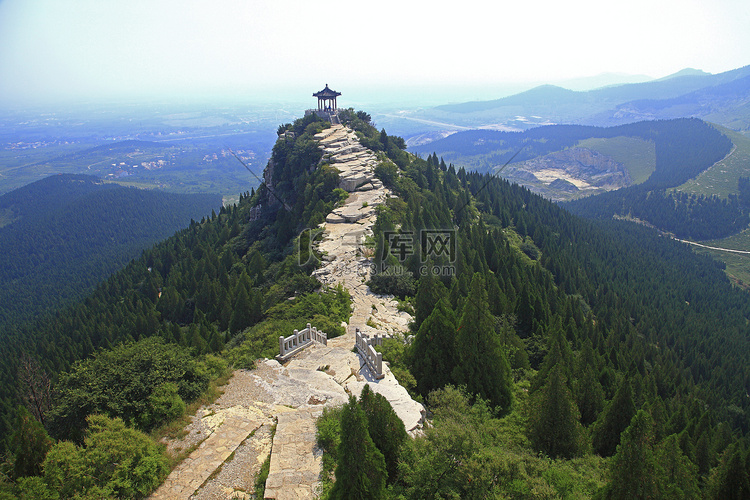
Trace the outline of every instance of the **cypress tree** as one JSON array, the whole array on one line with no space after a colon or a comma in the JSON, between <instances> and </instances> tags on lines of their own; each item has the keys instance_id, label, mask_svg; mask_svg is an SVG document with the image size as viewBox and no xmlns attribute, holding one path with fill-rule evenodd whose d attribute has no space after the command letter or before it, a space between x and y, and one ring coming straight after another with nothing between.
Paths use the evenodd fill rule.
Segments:
<instances>
[{"instance_id":1,"label":"cypress tree","mask_svg":"<svg viewBox=\"0 0 750 500\"><path fill-rule=\"evenodd\" d=\"M661 482L660 493L664 498L677 499L688 499L700 497L697 479L697 467L685 455L680 447L679 440L676 434L672 434L656 447L656 461L660 470L659 478Z\"/></svg>"},{"instance_id":2,"label":"cypress tree","mask_svg":"<svg viewBox=\"0 0 750 500\"><path fill-rule=\"evenodd\" d=\"M453 371L453 377L456 383L465 385L468 391L490 401L493 406L499 406L504 413L509 410L512 400L512 387L510 366L504 351L495 332L495 321L489 312L488 301L483 279L479 273L475 273L472 279L469 292L460 321L456 341L459 363Z\"/></svg>"},{"instance_id":3,"label":"cypress tree","mask_svg":"<svg viewBox=\"0 0 750 500\"><path fill-rule=\"evenodd\" d=\"M456 336L456 318L449 306L446 298L442 298L437 304L433 311L422 324L413 341L411 349L411 371L417 382L417 389L420 394L426 395L433 390L441 388L452 381L452 372L457 365L455 340Z\"/></svg>"},{"instance_id":4,"label":"cypress tree","mask_svg":"<svg viewBox=\"0 0 750 500\"><path fill-rule=\"evenodd\" d=\"M559 366L555 366L549 375L547 383L536 395L533 407L533 414L530 420L531 426L530 435L533 446L553 458L563 457L568 459L579 455L584 451L583 430L579 420L579 414L565 381L562 370Z\"/></svg>"},{"instance_id":5,"label":"cypress tree","mask_svg":"<svg viewBox=\"0 0 750 500\"><path fill-rule=\"evenodd\" d=\"M569 381L571 377L573 364L574 364L572 351L562 329L561 319L558 315L550 327L550 332L548 342L548 350L540 367L537 376L532 385L532 390L535 390L545 384L548 376L554 366L562 371L562 375Z\"/></svg>"},{"instance_id":6,"label":"cypress tree","mask_svg":"<svg viewBox=\"0 0 750 500\"><path fill-rule=\"evenodd\" d=\"M430 273L419 280L419 284L415 299L415 310L414 329L418 330L425 319L430 315L440 299L447 296L447 291L442 283ZM428 268L432 267L428 263Z\"/></svg>"},{"instance_id":7,"label":"cypress tree","mask_svg":"<svg viewBox=\"0 0 750 500\"><path fill-rule=\"evenodd\" d=\"M607 486L605 498L613 500L627 500L659 498L657 465L653 449L653 421L648 413L644 410L640 410L632 419L630 424L622 435L622 441L617 447L617 451L610 464L610 482Z\"/></svg>"},{"instance_id":8,"label":"cypress tree","mask_svg":"<svg viewBox=\"0 0 750 500\"><path fill-rule=\"evenodd\" d=\"M337 453L337 466L335 472L336 481L328 497L332 500L373 500L380 499L384 488L387 475L384 457L374 444L369 434L367 426L367 419L364 412L354 397L350 396L349 402L343 406L341 417L341 440Z\"/></svg>"},{"instance_id":9,"label":"cypress tree","mask_svg":"<svg viewBox=\"0 0 750 500\"><path fill-rule=\"evenodd\" d=\"M624 378L620 384L614 397L610 403L606 408L595 425L593 433L593 443L594 451L604 457L613 456L620 441L620 435L627 427L636 410L629 381Z\"/></svg>"},{"instance_id":10,"label":"cypress tree","mask_svg":"<svg viewBox=\"0 0 750 500\"><path fill-rule=\"evenodd\" d=\"M727 449L724 454L721 462L712 474L709 489L714 498L725 500L742 500L750 498L750 478L745 464L744 455L740 446L735 445Z\"/></svg>"},{"instance_id":11,"label":"cypress tree","mask_svg":"<svg viewBox=\"0 0 750 500\"><path fill-rule=\"evenodd\" d=\"M595 422L604 405L604 393L601 385L595 376L591 367L588 367L582 379L578 381L578 388L577 399L578 407L581 413L581 423L585 425L589 425Z\"/></svg>"},{"instance_id":12,"label":"cypress tree","mask_svg":"<svg viewBox=\"0 0 750 500\"><path fill-rule=\"evenodd\" d=\"M401 447L408 437L403 422L395 412L386 398L380 394L373 392L368 384L363 387L359 403L367 417L368 431L373 442L379 451L383 454L387 470L389 483L393 483L397 480L398 464Z\"/></svg>"},{"instance_id":13,"label":"cypress tree","mask_svg":"<svg viewBox=\"0 0 750 500\"><path fill-rule=\"evenodd\" d=\"M243 286L238 286L238 292L234 303L234 307L229 324L229 330L233 333L240 331L252 324L253 306L248 295L247 289Z\"/></svg>"}]
</instances>

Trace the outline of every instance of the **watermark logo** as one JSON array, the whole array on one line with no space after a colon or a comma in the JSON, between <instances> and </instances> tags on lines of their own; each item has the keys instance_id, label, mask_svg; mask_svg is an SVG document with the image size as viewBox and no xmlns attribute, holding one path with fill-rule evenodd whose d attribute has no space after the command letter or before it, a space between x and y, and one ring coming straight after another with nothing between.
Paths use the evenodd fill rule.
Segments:
<instances>
[{"instance_id":1,"label":"watermark logo","mask_svg":"<svg viewBox=\"0 0 750 500\"><path fill-rule=\"evenodd\" d=\"M300 267L310 265L317 266L321 261L319 254L316 251L315 242L321 240L324 230L320 228L308 229L303 230L299 235L297 239L297 262Z\"/></svg>"},{"instance_id":2,"label":"watermark logo","mask_svg":"<svg viewBox=\"0 0 750 500\"><path fill-rule=\"evenodd\" d=\"M426 263L429 258L436 258L445 256L450 264L455 263L456 257L456 233L455 229L445 230L429 230L425 229L420 231L421 249L421 263Z\"/></svg>"},{"instance_id":3,"label":"watermark logo","mask_svg":"<svg viewBox=\"0 0 750 500\"><path fill-rule=\"evenodd\" d=\"M407 257L413 255L414 249L414 232L385 231L383 234L383 244L382 260L386 260L389 255L394 255L400 263L405 261Z\"/></svg>"},{"instance_id":4,"label":"watermark logo","mask_svg":"<svg viewBox=\"0 0 750 500\"><path fill-rule=\"evenodd\" d=\"M350 262L356 266L357 274L364 277L370 274L382 274L396 276L415 273L409 270L414 264L418 264L417 271L421 277L429 274L441 276L452 276L456 274L455 263L457 255L457 235L455 229L423 229L418 231L383 231L382 236L382 248L377 248L367 245L364 232L354 232L337 236L331 247L340 249L345 253L356 255L356 261ZM320 251L319 244L323 238L324 230L320 228L304 229L297 238L297 265L318 267L324 260L335 260L339 266L342 261L336 259L326 259L325 252ZM407 262L413 256L419 256L418 262ZM371 261L368 255L377 257L376 261L379 265ZM374 237L371 242L378 241Z\"/></svg>"},{"instance_id":5,"label":"watermark logo","mask_svg":"<svg viewBox=\"0 0 750 500\"><path fill-rule=\"evenodd\" d=\"M422 229L418 231L384 231L383 236L383 247L380 254L381 260L380 268L374 264L370 272L391 275L411 274L404 265L407 259L415 254L419 248L419 266L418 271L421 276L429 274L444 276L455 276L455 265L457 250L457 237L455 229ZM398 264L396 265L387 263L389 256L394 256ZM436 262L441 262L441 265L428 265L429 261Z\"/></svg>"}]
</instances>

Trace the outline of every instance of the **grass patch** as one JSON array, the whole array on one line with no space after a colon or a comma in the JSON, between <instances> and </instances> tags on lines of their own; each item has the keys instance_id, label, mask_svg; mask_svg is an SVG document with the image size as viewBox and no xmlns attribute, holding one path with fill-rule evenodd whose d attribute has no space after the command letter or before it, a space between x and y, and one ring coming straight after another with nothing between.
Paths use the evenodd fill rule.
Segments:
<instances>
[{"instance_id":1,"label":"grass patch","mask_svg":"<svg viewBox=\"0 0 750 500\"><path fill-rule=\"evenodd\" d=\"M255 491L254 498L264 498L265 490L265 484L269 474L270 468L271 452L269 452L269 455L263 463L255 479L254 487ZM276 429L276 423L271 428L271 441L275 435Z\"/></svg>"},{"instance_id":2,"label":"grass patch","mask_svg":"<svg viewBox=\"0 0 750 500\"><path fill-rule=\"evenodd\" d=\"M611 138L590 138L581 141L575 146L592 150L611 157L616 161L623 164L627 170L634 184L639 184L645 181L654 171L656 167L655 142L639 138L622 136Z\"/></svg>"},{"instance_id":3,"label":"grass patch","mask_svg":"<svg viewBox=\"0 0 750 500\"><path fill-rule=\"evenodd\" d=\"M710 196L714 194L722 198L727 198L729 194L738 194L738 181L740 177L750 177L750 138L737 132L719 126L715 126L718 130L731 139L735 147L730 154L707 169L695 178L676 188L679 191L691 194Z\"/></svg>"},{"instance_id":4,"label":"grass patch","mask_svg":"<svg viewBox=\"0 0 750 500\"><path fill-rule=\"evenodd\" d=\"M709 255L715 259L722 262L726 265L725 273L734 284L743 288L750 288L750 255L714 250L693 246L694 251ZM750 251L750 228L737 234L721 239L700 242L705 245L737 250Z\"/></svg>"}]
</instances>

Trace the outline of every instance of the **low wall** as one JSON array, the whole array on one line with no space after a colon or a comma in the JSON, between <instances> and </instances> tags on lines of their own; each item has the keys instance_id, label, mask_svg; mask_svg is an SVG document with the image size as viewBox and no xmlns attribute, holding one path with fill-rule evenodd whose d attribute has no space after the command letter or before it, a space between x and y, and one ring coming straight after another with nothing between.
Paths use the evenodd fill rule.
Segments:
<instances>
[{"instance_id":1,"label":"low wall","mask_svg":"<svg viewBox=\"0 0 750 500\"><path fill-rule=\"evenodd\" d=\"M380 379L384 378L382 366L383 366L382 353L375 352L374 345L382 345L383 340L387 337L376 335L372 338L370 338L360 332L358 327L355 332L355 344L359 353L364 359L376 379Z\"/></svg>"},{"instance_id":2,"label":"low wall","mask_svg":"<svg viewBox=\"0 0 750 500\"><path fill-rule=\"evenodd\" d=\"M299 331L295 329L293 334L287 337L279 336L279 342L280 352L276 359L283 362L292 356L315 342L327 345L327 334L318 330L309 323L304 330Z\"/></svg>"}]
</instances>

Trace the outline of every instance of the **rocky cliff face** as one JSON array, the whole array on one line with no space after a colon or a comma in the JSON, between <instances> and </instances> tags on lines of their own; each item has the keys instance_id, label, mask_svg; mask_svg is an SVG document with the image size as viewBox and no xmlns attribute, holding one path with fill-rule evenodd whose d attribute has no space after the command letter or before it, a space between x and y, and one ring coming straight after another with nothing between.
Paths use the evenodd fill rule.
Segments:
<instances>
[{"instance_id":1,"label":"rocky cliff face","mask_svg":"<svg viewBox=\"0 0 750 500\"><path fill-rule=\"evenodd\" d=\"M617 189L631 185L632 181L625 167L608 156L586 148L570 148L509 166L503 175L510 180L518 183L553 200L560 201Z\"/></svg>"}]
</instances>

